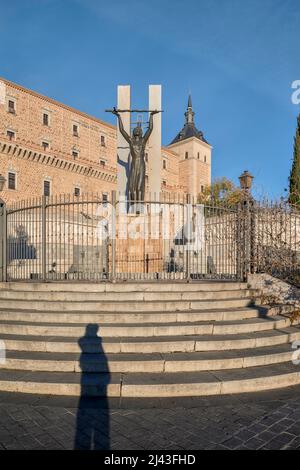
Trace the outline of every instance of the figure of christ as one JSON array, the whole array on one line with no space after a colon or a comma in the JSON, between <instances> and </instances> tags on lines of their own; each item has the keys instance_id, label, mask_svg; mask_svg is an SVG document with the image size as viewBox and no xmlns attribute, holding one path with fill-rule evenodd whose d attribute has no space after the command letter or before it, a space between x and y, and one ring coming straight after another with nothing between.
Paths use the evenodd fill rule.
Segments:
<instances>
[{"instance_id":1,"label":"figure of christ","mask_svg":"<svg viewBox=\"0 0 300 470\"><path fill-rule=\"evenodd\" d=\"M115 107L112 112L118 117L119 128L122 135L129 145L130 149L131 159L128 182L128 196L130 201L143 201L145 193L145 173L146 169L145 162L145 148L153 129L153 115L158 113L160 111L151 111L150 114L149 125L147 130L144 135L141 125L139 123L133 130L132 137L125 131L120 113Z\"/></svg>"}]
</instances>

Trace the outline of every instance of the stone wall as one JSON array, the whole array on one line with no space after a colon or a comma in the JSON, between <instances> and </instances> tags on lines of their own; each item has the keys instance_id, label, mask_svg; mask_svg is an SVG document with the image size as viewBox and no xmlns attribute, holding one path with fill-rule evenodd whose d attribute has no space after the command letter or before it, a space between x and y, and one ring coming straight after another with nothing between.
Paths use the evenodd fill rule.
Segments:
<instances>
[{"instance_id":1,"label":"stone wall","mask_svg":"<svg viewBox=\"0 0 300 470\"><path fill-rule=\"evenodd\" d=\"M262 297L266 299L267 303L271 303L286 304L294 305L300 308L300 289L293 286L279 279L273 277L265 273L259 274L248 274L248 282L250 287L261 291Z\"/></svg>"}]
</instances>

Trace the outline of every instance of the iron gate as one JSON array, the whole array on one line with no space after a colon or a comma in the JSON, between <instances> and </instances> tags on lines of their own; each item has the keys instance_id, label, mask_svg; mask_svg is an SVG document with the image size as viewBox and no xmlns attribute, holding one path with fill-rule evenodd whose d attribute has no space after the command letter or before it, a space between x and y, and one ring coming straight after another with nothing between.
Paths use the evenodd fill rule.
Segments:
<instances>
[{"instance_id":1,"label":"iron gate","mask_svg":"<svg viewBox=\"0 0 300 470\"><path fill-rule=\"evenodd\" d=\"M82 281L133 280L241 279L243 270L242 266L239 211L235 209L218 206L197 204L191 197L162 195L158 201L155 195L144 202L124 200L113 191L109 196L95 193L78 196L65 195L39 198L24 202L18 202L6 207L4 211L2 237L4 254L3 259L2 276L3 280Z\"/></svg>"}]
</instances>

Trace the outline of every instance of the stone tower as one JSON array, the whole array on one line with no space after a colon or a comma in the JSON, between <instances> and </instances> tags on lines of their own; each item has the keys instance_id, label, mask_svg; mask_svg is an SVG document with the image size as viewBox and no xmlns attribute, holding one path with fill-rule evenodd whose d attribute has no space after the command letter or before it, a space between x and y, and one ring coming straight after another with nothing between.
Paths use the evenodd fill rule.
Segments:
<instances>
[{"instance_id":1,"label":"stone tower","mask_svg":"<svg viewBox=\"0 0 300 470\"><path fill-rule=\"evenodd\" d=\"M189 95L187 109L185 113L185 123L182 129L173 140L168 147L169 148L179 154L180 159L179 166L179 184L183 187L184 191L193 195L196 196L202 191L204 187L211 184L211 158L212 146L205 140L203 133L196 128L194 120L195 113L193 111L191 95Z\"/></svg>"}]
</instances>

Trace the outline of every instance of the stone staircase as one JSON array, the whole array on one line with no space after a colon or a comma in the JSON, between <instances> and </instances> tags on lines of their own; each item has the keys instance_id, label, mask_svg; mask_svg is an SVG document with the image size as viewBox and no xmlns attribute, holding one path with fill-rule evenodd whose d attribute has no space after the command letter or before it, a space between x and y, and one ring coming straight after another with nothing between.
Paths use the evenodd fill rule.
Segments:
<instances>
[{"instance_id":1,"label":"stone staircase","mask_svg":"<svg viewBox=\"0 0 300 470\"><path fill-rule=\"evenodd\" d=\"M6 362L0 365L0 391L77 396L81 395L119 397L166 397L195 396L247 392L285 387L300 383L300 367L292 363L292 342L300 339L300 329L294 320L294 324L280 307L262 307L256 300L259 292L249 289L245 283L212 282L181 282L96 284L58 283L0 283L0 340L4 341L6 349Z\"/></svg>"}]
</instances>

